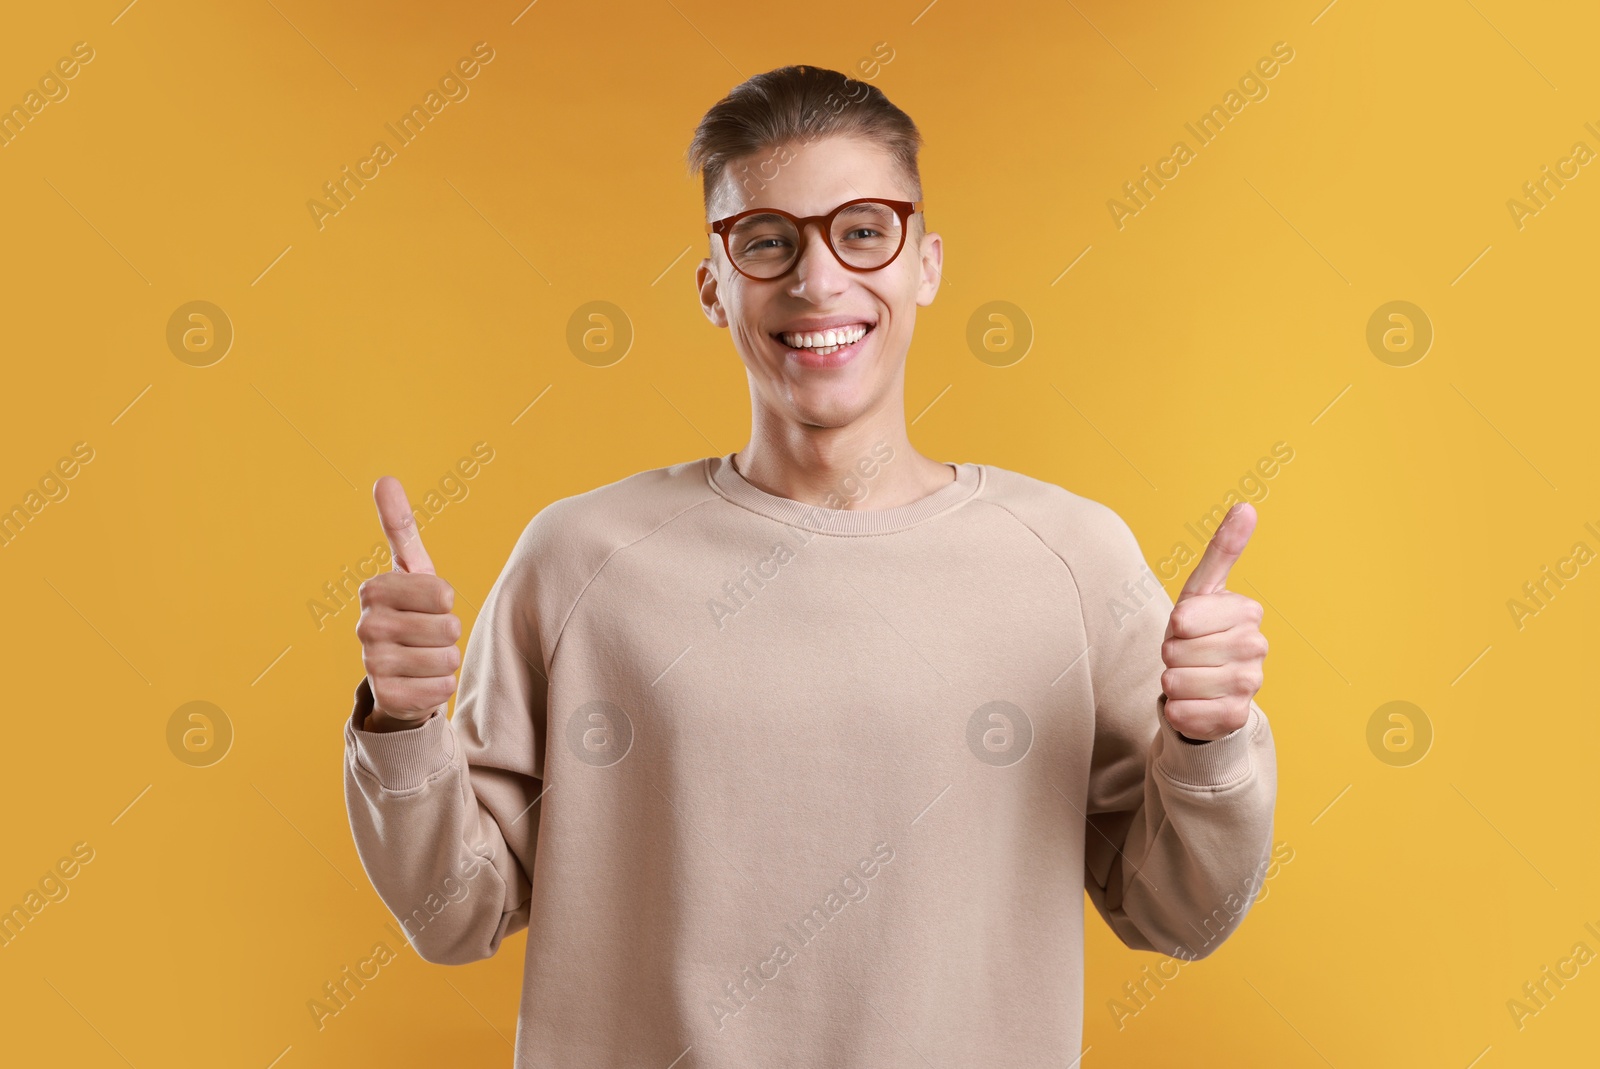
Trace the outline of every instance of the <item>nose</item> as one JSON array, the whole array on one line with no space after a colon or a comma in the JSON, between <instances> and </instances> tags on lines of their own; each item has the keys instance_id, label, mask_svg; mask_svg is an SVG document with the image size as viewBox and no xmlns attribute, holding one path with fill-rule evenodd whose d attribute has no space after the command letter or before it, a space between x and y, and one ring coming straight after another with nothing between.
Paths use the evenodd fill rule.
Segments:
<instances>
[{"instance_id":1,"label":"nose","mask_svg":"<svg viewBox=\"0 0 1600 1069\"><path fill-rule=\"evenodd\" d=\"M800 236L796 262L793 268L797 282L790 290L796 295L810 293L814 295L836 292L844 286L844 277L848 272L829 247L820 223L807 223ZM808 241L807 234L815 232Z\"/></svg>"}]
</instances>

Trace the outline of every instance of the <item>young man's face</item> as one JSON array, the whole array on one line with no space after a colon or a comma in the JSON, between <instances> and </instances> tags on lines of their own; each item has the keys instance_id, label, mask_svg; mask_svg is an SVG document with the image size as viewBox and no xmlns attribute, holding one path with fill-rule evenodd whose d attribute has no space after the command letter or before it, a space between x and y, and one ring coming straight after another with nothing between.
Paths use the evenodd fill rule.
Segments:
<instances>
[{"instance_id":1,"label":"young man's face","mask_svg":"<svg viewBox=\"0 0 1600 1069\"><path fill-rule=\"evenodd\" d=\"M808 426L842 427L889 404L903 405L902 371L914 327L916 306L931 304L938 287L943 245L937 233L919 235L921 216L907 219L905 244L891 264L866 273L847 268L831 253L818 226L808 226L801 236L798 257L783 276L760 281L746 277L730 264L719 235L711 235L711 253L695 273L704 312L715 325L727 327L754 386L754 399L779 420ZM777 207L798 216L820 215L861 196L911 201L912 195L885 149L856 137L830 137L802 146L788 145L789 161L763 183L783 153L764 153L731 163L711 207L713 220L756 207ZM809 353L778 337L818 319L862 324L872 328L851 352Z\"/></svg>"}]
</instances>

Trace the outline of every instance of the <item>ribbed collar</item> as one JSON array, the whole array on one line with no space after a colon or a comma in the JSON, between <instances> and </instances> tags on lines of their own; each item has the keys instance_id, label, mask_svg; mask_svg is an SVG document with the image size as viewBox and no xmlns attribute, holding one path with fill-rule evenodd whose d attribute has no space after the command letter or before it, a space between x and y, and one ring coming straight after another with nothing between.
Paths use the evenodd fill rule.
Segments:
<instances>
[{"instance_id":1,"label":"ribbed collar","mask_svg":"<svg viewBox=\"0 0 1600 1069\"><path fill-rule=\"evenodd\" d=\"M888 509L835 509L809 504L768 493L749 482L734 467L731 453L720 457L706 457L704 461L708 484L723 497L735 504L793 527L818 533L838 535L868 535L890 533L917 525L954 509L977 494L984 482L983 465L972 463L951 464L957 471L956 479L917 501Z\"/></svg>"}]
</instances>

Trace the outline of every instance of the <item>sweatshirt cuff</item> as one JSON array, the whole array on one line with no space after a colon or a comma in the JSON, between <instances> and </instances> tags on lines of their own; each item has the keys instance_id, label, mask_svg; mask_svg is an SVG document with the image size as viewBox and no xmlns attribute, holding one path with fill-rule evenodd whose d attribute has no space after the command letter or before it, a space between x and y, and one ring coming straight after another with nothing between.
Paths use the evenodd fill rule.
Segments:
<instances>
[{"instance_id":1,"label":"sweatshirt cuff","mask_svg":"<svg viewBox=\"0 0 1600 1069\"><path fill-rule=\"evenodd\" d=\"M376 779L382 788L393 791L413 790L452 764L455 753L455 740L442 704L420 727L390 732L365 731L361 726L375 704L368 679L364 676L356 689L354 707L345 727L346 750L352 760Z\"/></svg>"},{"instance_id":2,"label":"sweatshirt cuff","mask_svg":"<svg viewBox=\"0 0 1600 1069\"><path fill-rule=\"evenodd\" d=\"M1163 699L1159 713L1160 731L1165 737L1156 763L1168 779L1181 784L1197 787L1216 787L1228 785L1247 776L1251 769L1249 753L1251 738L1257 731L1264 715L1254 701L1250 702L1248 717L1244 725L1219 738L1197 744L1186 741L1166 718Z\"/></svg>"}]
</instances>

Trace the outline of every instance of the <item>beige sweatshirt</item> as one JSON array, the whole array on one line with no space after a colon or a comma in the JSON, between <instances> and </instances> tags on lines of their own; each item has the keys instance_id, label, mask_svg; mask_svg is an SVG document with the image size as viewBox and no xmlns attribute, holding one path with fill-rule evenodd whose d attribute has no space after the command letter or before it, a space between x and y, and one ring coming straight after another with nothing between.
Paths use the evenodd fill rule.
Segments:
<instances>
[{"instance_id":1,"label":"beige sweatshirt","mask_svg":"<svg viewBox=\"0 0 1600 1069\"><path fill-rule=\"evenodd\" d=\"M1075 1065L1082 1046L1084 891L1127 946L1193 959L1211 953L1243 918L1268 866L1277 775L1272 734L1258 705L1243 728L1209 744L1184 742L1160 713L1160 645L1173 603L1147 567L1131 529L1107 506L1011 470L963 462L954 481L915 503L881 510L817 508L757 489L723 455L650 470L545 506L522 530L467 639L453 719L440 708L421 727L383 734L361 730L373 699L364 678L345 729L347 815L367 875L423 959L452 965L489 957L512 932L528 931L514 1065L566 1069L940 1069ZM880 443L845 494L868 488L893 450Z\"/></svg>"}]
</instances>

